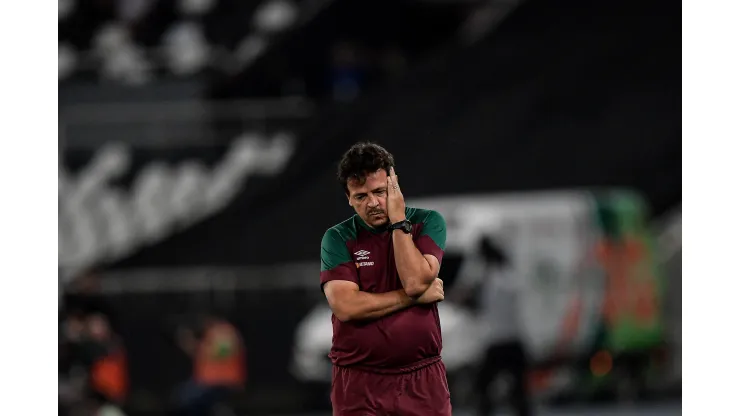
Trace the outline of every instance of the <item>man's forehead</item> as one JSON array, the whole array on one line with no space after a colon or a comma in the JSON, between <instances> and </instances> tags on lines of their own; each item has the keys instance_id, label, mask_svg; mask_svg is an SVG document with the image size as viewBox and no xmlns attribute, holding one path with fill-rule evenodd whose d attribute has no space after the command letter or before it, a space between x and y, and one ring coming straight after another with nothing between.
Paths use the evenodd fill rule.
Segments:
<instances>
[{"instance_id":1,"label":"man's forehead","mask_svg":"<svg viewBox=\"0 0 740 416\"><path fill-rule=\"evenodd\" d=\"M348 180L348 187L354 188L358 191L362 190L357 188L364 188L373 189L381 185L385 184L387 177L387 173L382 169L378 169L377 171L373 172L366 173L364 177L358 178L352 178Z\"/></svg>"}]
</instances>

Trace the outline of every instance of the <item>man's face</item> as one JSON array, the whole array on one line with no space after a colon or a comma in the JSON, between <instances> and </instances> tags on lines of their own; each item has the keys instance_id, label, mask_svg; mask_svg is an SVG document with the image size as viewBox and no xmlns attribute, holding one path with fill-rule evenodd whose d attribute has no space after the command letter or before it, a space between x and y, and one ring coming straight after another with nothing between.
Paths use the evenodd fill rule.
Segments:
<instances>
[{"instance_id":1,"label":"man's face","mask_svg":"<svg viewBox=\"0 0 740 416\"><path fill-rule=\"evenodd\" d=\"M354 208L358 215L369 225L373 227L378 227L384 225L388 222L388 218L386 209L387 187L387 174L385 170L381 169L367 174L363 184L361 181L354 179L349 180L347 184L349 193L348 197L350 205Z\"/></svg>"}]
</instances>

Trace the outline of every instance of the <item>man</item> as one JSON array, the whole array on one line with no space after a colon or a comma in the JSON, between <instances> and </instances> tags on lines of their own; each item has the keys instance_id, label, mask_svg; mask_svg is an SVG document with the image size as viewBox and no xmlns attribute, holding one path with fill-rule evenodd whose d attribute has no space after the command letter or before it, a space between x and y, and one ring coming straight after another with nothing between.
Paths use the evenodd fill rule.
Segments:
<instances>
[{"instance_id":1,"label":"man","mask_svg":"<svg viewBox=\"0 0 740 416\"><path fill-rule=\"evenodd\" d=\"M443 283L437 276L439 271L446 239L446 227L442 216L434 211L406 207L394 168L393 156L381 146L370 143L357 143L346 152L339 163L338 178L356 215L326 231L322 240L321 259L321 285L332 311L333 336L330 357L333 364L331 400L335 416L397 415L412 416L451 416L451 406L445 368L440 356L442 346L440 322L436 303L444 299Z\"/></svg>"}]
</instances>

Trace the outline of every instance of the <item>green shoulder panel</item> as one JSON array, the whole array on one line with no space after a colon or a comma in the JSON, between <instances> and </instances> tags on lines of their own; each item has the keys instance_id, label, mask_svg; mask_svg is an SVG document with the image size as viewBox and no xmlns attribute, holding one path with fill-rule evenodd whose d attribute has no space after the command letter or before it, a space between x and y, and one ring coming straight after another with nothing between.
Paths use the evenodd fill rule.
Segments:
<instances>
[{"instance_id":1,"label":"green shoulder panel","mask_svg":"<svg viewBox=\"0 0 740 416\"><path fill-rule=\"evenodd\" d=\"M408 220L414 224L422 223L423 224L421 236L428 235L440 249L445 250L447 233L445 220L438 211L416 208L407 208L406 211Z\"/></svg>"},{"instance_id":2,"label":"green shoulder panel","mask_svg":"<svg viewBox=\"0 0 740 416\"><path fill-rule=\"evenodd\" d=\"M322 239L321 248L321 271L330 270L344 263L353 262L347 246L347 242L356 239L356 231L352 219L350 219L334 226L326 231Z\"/></svg>"}]
</instances>

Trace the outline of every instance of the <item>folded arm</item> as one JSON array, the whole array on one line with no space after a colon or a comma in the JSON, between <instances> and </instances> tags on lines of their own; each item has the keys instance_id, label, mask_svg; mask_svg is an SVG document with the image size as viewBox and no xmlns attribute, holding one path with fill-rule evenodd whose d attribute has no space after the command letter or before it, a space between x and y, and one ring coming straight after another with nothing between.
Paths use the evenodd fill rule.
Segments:
<instances>
[{"instance_id":1,"label":"folded arm","mask_svg":"<svg viewBox=\"0 0 740 416\"><path fill-rule=\"evenodd\" d=\"M413 298L425 292L439 274L440 268L446 242L446 225L442 216L437 211L425 210L422 222L422 228L417 238L410 234L406 234L399 230L394 230L392 234L396 269L407 295Z\"/></svg>"},{"instance_id":2,"label":"folded arm","mask_svg":"<svg viewBox=\"0 0 740 416\"><path fill-rule=\"evenodd\" d=\"M411 234L406 234L399 230L393 231L393 241L395 262L398 273L406 294L411 297L418 297L426 291L439 273L440 265L439 260L434 256L430 254L422 254L415 244Z\"/></svg>"},{"instance_id":3,"label":"folded arm","mask_svg":"<svg viewBox=\"0 0 740 416\"><path fill-rule=\"evenodd\" d=\"M403 289L384 293L369 293L361 291L356 283L344 280L328 281L324 286L324 293L333 312L337 319L344 322L351 321L378 319L413 305L414 301L407 295Z\"/></svg>"}]
</instances>

